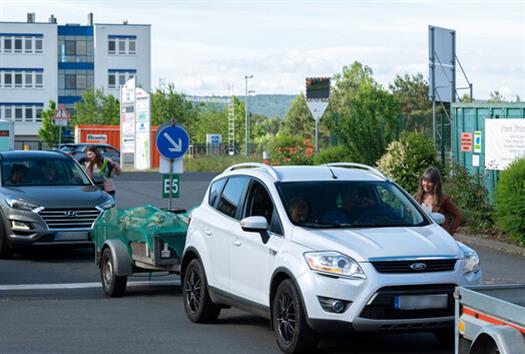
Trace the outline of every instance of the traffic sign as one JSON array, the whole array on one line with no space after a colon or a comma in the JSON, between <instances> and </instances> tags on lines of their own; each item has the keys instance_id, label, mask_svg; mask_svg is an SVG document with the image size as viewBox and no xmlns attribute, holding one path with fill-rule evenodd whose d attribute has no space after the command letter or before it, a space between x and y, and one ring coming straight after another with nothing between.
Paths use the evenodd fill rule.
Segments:
<instances>
[{"instance_id":1,"label":"traffic sign","mask_svg":"<svg viewBox=\"0 0 525 354\"><path fill-rule=\"evenodd\" d=\"M164 158L169 159L177 159L182 157L187 151L189 147L189 138L188 134L182 127L174 125L166 124L160 128L156 136L156 145L159 152Z\"/></svg>"},{"instance_id":2,"label":"traffic sign","mask_svg":"<svg viewBox=\"0 0 525 354\"><path fill-rule=\"evenodd\" d=\"M172 196L173 198L177 198L179 197L180 185L180 176L178 175L173 175L172 182ZM170 191L169 190L170 179L170 175L163 175L163 181L162 185L163 187L162 194L162 198L169 198Z\"/></svg>"},{"instance_id":3,"label":"traffic sign","mask_svg":"<svg viewBox=\"0 0 525 354\"><path fill-rule=\"evenodd\" d=\"M60 104L57 110L54 115L54 119L55 125L62 126L67 126L70 119L70 115L69 113L63 104Z\"/></svg>"}]
</instances>

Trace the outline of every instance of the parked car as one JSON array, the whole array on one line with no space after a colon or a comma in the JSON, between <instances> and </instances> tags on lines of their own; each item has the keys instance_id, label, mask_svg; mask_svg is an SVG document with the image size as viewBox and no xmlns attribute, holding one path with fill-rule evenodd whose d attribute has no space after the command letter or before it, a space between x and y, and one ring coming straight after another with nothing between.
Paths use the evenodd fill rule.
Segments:
<instances>
[{"instance_id":1,"label":"parked car","mask_svg":"<svg viewBox=\"0 0 525 354\"><path fill-rule=\"evenodd\" d=\"M103 210L113 207L115 202L112 197L95 186L78 163L70 157L58 151L10 151L0 153L0 257L7 257L17 248L35 245L52 244L91 243L90 234L94 223Z\"/></svg>"},{"instance_id":2,"label":"parked car","mask_svg":"<svg viewBox=\"0 0 525 354\"><path fill-rule=\"evenodd\" d=\"M72 144L71 142L66 144L61 144L60 149L63 152L73 157L77 161L82 164L86 163L86 151L89 146L93 146L97 147L104 157L109 158L114 161L120 164L120 151L111 145L107 144L100 144L78 143Z\"/></svg>"},{"instance_id":3,"label":"parked car","mask_svg":"<svg viewBox=\"0 0 525 354\"><path fill-rule=\"evenodd\" d=\"M235 306L270 319L280 349L288 354L315 348L319 334L329 331L432 331L442 340L450 344L453 339L454 301L453 293L456 286L479 284L482 276L478 256L474 250L456 241L439 224L445 220L442 214L427 214L407 192L373 168L361 164L342 163L319 166L298 166L276 167L255 163L244 163L230 167L213 179L201 204L192 212L181 266L182 288L186 315L193 323L214 322L224 307Z\"/></svg>"}]
</instances>

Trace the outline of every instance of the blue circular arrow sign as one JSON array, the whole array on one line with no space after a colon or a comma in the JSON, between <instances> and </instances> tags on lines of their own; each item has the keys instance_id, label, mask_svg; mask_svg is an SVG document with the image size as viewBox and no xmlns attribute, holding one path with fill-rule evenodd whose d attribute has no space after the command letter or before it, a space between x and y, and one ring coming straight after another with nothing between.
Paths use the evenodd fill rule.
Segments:
<instances>
[{"instance_id":1,"label":"blue circular arrow sign","mask_svg":"<svg viewBox=\"0 0 525 354\"><path fill-rule=\"evenodd\" d=\"M178 126L170 125L165 126L161 127L156 136L156 146L160 154L165 158L170 159L174 159L181 158L187 151L189 147L189 136L187 132L182 127Z\"/></svg>"}]
</instances>

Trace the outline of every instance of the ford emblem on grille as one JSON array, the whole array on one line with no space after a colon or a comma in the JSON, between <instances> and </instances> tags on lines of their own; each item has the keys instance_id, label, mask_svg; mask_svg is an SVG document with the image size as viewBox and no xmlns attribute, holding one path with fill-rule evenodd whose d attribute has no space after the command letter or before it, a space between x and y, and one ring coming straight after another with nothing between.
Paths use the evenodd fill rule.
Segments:
<instances>
[{"instance_id":1,"label":"ford emblem on grille","mask_svg":"<svg viewBox=\"0 0 525 354\"><path fill-rule=\"evenodd\" d=\"M67 217L75 217L77 216L77 212L75 211L68 211L64 212L64 215Z\"/></svg>"},{"instance_id":2,"label":"ford emblem on grille","mask_svg":"<svg viewBox=\"0 0 525 354\"><path fill-rule=\"evenodd\" d=\"M427 267L428 266L424 263L414 263L410 265L410 267L411 269L417 271L422 271L426 269Z\"/></svg>"}]
</instances>

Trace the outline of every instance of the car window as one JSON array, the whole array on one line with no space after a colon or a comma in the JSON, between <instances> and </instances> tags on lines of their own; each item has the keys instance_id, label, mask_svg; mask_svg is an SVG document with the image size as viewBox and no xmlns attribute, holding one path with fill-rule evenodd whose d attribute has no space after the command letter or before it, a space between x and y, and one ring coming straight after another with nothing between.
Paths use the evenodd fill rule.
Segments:
<instances>
[{"instance_id":1,"label":"car window","mask_svg":"<svg viewBox=\"0 0 525 354\"><path fill-rule=\"evenodd\" d=\"M247 201L245 217L254 216L262 216L266 218L272 232L281 235L283 234L282 227L278 215L271 198L266 189L260 182L253 180L247 199Z\"/></svg>"},{"instance_id":2,"label":"car window","mask_svg":"<svg viewBox=\"0 0 525 354\"><path fill-rule=\"evenodd\" d=\"M398 187L394 183L382 181L311 181L307 182L278 182L277 187L291 222L299 226L326 228L352 228L375 227L413 226L426 226L430 222L419 210L413 201Z\"/></svg>"},{"instance_id":3,"label":"car window","mask_svg":"<svg viewBox=\"0 0 525 354\"><path fill-rule=\"evenodd\" d=\"M221 195L218 202L217 209L228 216L236 218L239 205L241 203L241 199L244 194L247 185L249 180L248 177L242 176L235 176L228 179Z\"/></svg>"},{"instance_id":4,"label":"car window","mask_svg":"<svg viewBox=\"0 0 525 354\"><path fill-rule=\"evenodd\" d=\"M21 159L5 160L2 161L2 184L5 186L39 186L62 185L90 185L91 183L86 175L81 169L73 160L69 159L19 158Z\"/></svg>"},{"instance_id":5,"label":"car window","mask_svg":"<svg viewBox=\"0 0 525 354\"><path fill-rule=\"evenodd\" d=\"M211 184L210 189L208 200L210 206L214 207L218 198L226 181L225 177L216 181Z\"/></svg>"}]
</instances>

